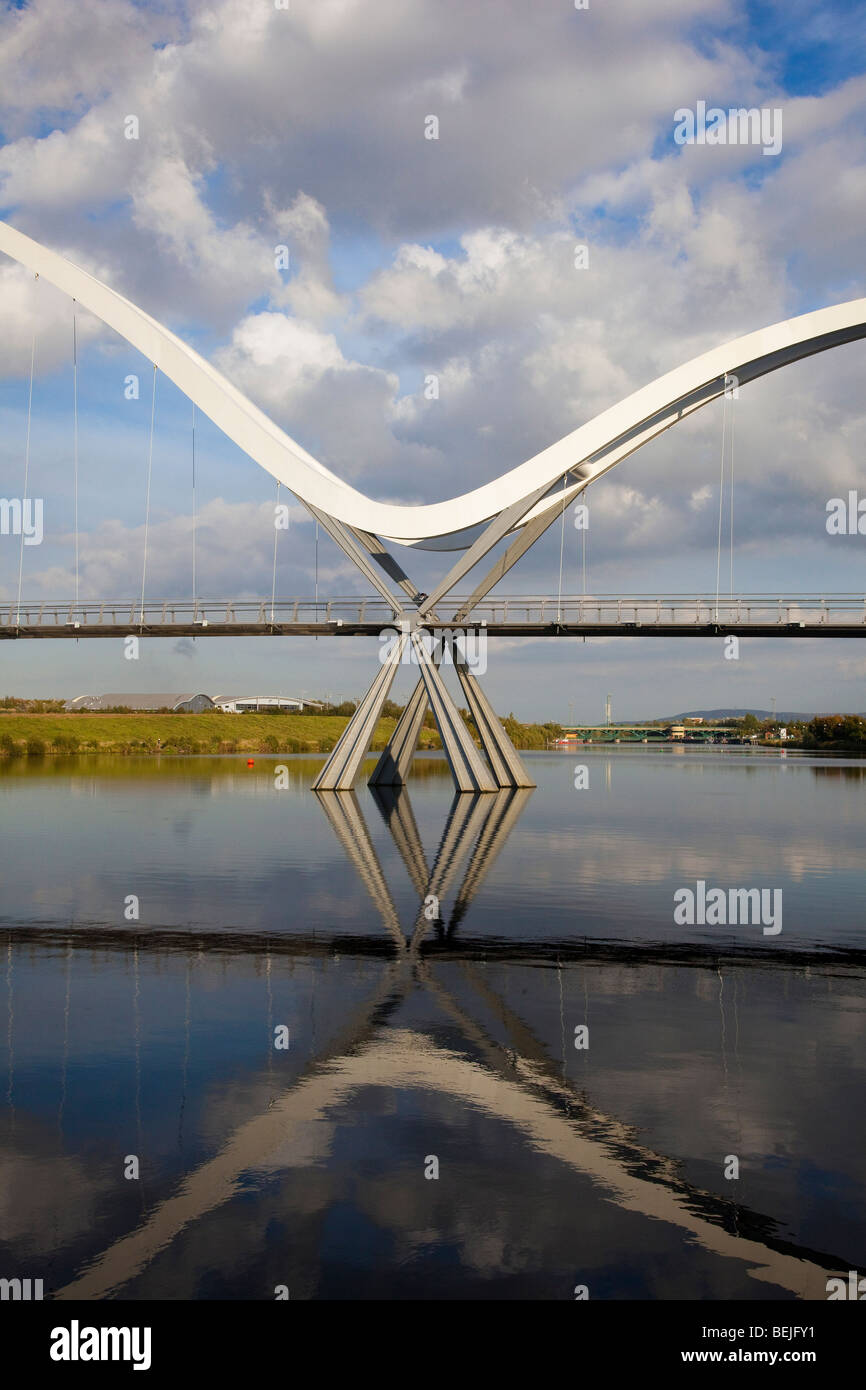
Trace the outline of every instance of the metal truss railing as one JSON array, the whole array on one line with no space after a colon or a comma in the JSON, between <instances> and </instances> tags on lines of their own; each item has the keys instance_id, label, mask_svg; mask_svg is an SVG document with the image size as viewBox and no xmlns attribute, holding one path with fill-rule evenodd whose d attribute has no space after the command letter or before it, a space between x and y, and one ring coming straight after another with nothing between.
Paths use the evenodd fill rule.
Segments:
<instances>
[{"instance_id":1,"label":"metal truss railing","mask_svg":"<svg viewBox=\"0 0 866 1390\"><path fill-rule=\"evenodd\" d=\"M866 594L845 593L817 595L745 594L717 597L713 594L619 595L516 595L489 597L478 602L460 626L496 628L620 627L625 631L639 627L777 626L781 628L866 627ZM202 600L98 601L78 602L43 600L0 603L0 632L11 634L66 629L84 635L108 628L128 631L183 628L256 629L263 631L311 627L371 631L395 624L395 610L380 596L347 596L324 599L298 598L271 600ZM466 600L454 597L439 602L436 620L425 620L425 626L450 626Z\"/></svg>"}]
</instances>

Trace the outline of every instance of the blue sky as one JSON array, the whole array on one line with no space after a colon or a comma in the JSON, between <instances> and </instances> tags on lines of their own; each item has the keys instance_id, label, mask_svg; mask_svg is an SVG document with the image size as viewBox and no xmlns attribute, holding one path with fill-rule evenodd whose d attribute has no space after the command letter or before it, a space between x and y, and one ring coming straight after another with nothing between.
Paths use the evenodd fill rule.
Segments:
<instances>
[{"instance_id":1,"label":"blue sky","mask_svg":"<svg viewBox=\"0 0 866 1390\"><path fill-rule=\"evenodd\" d=\"M862 6L623 0L577 12L562 4L294 0L288 13L232 0L186 5L87 0L65 9L37 0L0 9L0 216L99 275L188 339L323 462L374 496L405 502L432 501L479 486L695 353L795 313L864 294L862 254L866 199L866 18ZM735 405L735 588L752 592L863 591L863 538L829 538L824 527L826 501L864 482L863 344L854 344L752 384ZM623 717L711 704L866 709L866 664L857 644L744 644L740 663L723 661L718 643L596 642L556 648L540 643L492 651L487 684L498 705L532 718L598 715L609 688ZM714 405L626 461L590 490L589 588L597 592L701 592L714 586L722 407ZM71 304L9 263L0 264L6 327L0 347L0 496L21 495L31 338L37 328L30 491L45 498L46 541L25 553L25 596L58 598L72 594ZM81 595L134 597L141 579L151 368L126 344L79 312ZM149 642L135 665L108 644L24 643L3 647L9 692L75 695L87 690L272 688L361 694L373 654L358 644L198 642L194 648ZM204 597L270 594L273 480L199 417L197 429L198 574ZM158 380L147 595L186 596L191 584L191 407L169 381ZM673 112L697 103L781 109L785 140L776 158L753 147L676 146ZM313 593L315 531L299 506L279 548L278 593ZM501 586L508 592L556 591L561 537L554 527ZM350 594L366 587L328 540L319 542L319 591ZM0 599L17 593L18 549L0 537ZM565 536L565 589L580 589L579 536ZM408 553L406 567L428 588L442 561ZM573 269L574 241L589 245L589 269ZM274 269L275 245L290 246L291 272ZM440 377L439 400L423 398L426 374ZM424 119L438 115L440 139L424 141ZM141 122L138 141L122 136L130 112ZM131 372L141 379L139 400L123 397Z\"/></svg>"}]
</instances>

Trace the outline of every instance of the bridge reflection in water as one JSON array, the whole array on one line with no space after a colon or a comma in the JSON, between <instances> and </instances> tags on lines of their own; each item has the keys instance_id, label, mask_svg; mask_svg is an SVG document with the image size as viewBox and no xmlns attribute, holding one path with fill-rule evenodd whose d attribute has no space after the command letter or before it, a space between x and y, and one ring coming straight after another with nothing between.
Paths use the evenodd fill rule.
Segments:
<instances>
[{"instance_id":1,"label":"bridge reflection in water","mask_svg":"<svg viewBox=\"0 0 866 1390\"><path fill-rule=\"evenodd\" d=\"M341 1116L372 1090L387 1108L399 1096L422 1096L425 1104L457 1103L490 1124L506 1127L525 1150L589 1185L605 1206L661 1224L680 1247L680 1262L702 1270L702 1260L731 1262L754 1297L823 1298L830 1273L848 1274L849 1258L806 1248L784 1239L774 1218L685 1179L681 1162L645 1145L636 1129L592 1102L587 1075L579 1085L568 1073L564 1022L560 1057L535 1032L517 1003L493 983L487 962L533 961L565 955L601 970L630 962L644 968L696 969L714 978L721 1005L726 979L750 967L803 968L804 951L787 954L773 943L723 955L702 946L614 947L601 943L524 941L462 942L460 930L476 896L533 793L522 789L454 797L432 863L428 863L407 789L370 791L418 901L412 919L402 919L359 800L353 792L315 794L330 827L365 888L385 934L379 941L329 937L316 927L307 938L225 936L208 942L200 930L130 932L100 928L45 932L10 928L6 935L11 1133L23 1079L14 1075L14 950L62 949L65 968L63 1083L58 1121L63 1156L64 1107L68 1124L67 1054L75 952L123 953L132 972L138 1121L143 1175L152 1167L150 1125L141 1126L140 970L148 951L168 960L186 955L185 1027L180 1128L189 1098L191 966L207 958L264 960L270 1034L275 1020L273 993L281 959L292 972L302 959L366 958L374 963L374 986L354 995L324 1043L314 1039L287 1086L278 1084L272 1049L265 1070L239 1084L231 1069L222 1078L223 1100L213 1097L222 1120L194 1165L157 1183L142 1181L138 1214L131 1205L96 1224L95 1241L78 1233L59 1265L75 1267L68 1278L47 1282L58 1299L208 1296L208 1273L273 1233L255 1220L243 1236L236 1223L252 1192L291 1175L302 1191L340 1147ZM89 1157L68 1163L73 1185L85 1184L89 1211L106 1204L107 1164L90 1146ZM523 1216L549 1223L544 1183ZM246 1287L241 1297L274 1297L265 1281ZM228 1207L225 1230L216 1237L207 1222ZM430 1137L411 1158L420 1179ZM120 1231L100 1249L100 1229ZM400 1210L388 1210L387 1225L399 1228ZM581 1283L581 1250L574 1250L575 1278ZM116 1178L121 1154L112 1152L110 1165ZM362 1157L354 1180L360 1185L366 1167ZM89 1161L98 1176L84 1179ZM197 1242L203 1222L209 1234Z\"/></svg>"}]
</instances>

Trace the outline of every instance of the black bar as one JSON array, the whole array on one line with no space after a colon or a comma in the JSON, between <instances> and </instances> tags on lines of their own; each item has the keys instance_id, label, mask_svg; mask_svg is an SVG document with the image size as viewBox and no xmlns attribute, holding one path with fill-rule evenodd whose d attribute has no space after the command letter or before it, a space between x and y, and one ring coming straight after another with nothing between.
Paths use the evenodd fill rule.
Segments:
<instances>
[{"instance_id":1,"label":"black bar","mask_svg":"<svg viewBox=\"0 0 866 1390\"><path fill-rule=\"evenodd\" d=\"M559 1302L525 1304L515 1319L513 1301L464 1303L448 1302L448 1335L436 1336L435 1314L423 1304L417 1306L418 1325L405 1301L397 1310L365 1301L362 1287L349 1303L301 1302L286 1298L229 1304L218 1302L3 1303L0 1313L6 1365L20 1383L28 1383L35 1371L58 1379L132 1376L135 1355L143 1371L163 1385L166 1375L195 1373L195 1384L230 1385L232 1377L273 1377L279 1382L310 1378L314 1369L332 1379L341 1354L363 1367L365 1380L374 1373L373 1351L378 1333L388 1349L406 1345L409 1337L422 1339L425 1381L441 1355L453 1376L458 1367L468 1379L470 1362L482 1360L487 1381L498 1360L518 1353L523 1364L537 1367L532 1380L549 1381L554 1362L568 1361L574 1379L640 1373L644 1384L677 1368L699 1374L714 1364L731 1371L759 1366L774 1370L795 1366L819 1373L823 1384L834 1374L854 1371L862 1348L864 1312L847 1300L826 1302L766 1301L757 1284L754 1302L606 1302L577 1298L570 1288ZM103 1351L99 1328L127 1329L115 1341L127 1360L82 1359L81 1352ZM563 1340L540 1345L531 1338L542 1331ZM78 1360L54 1360L54 1356L78 1354ZM103 1343L110 1356L115 1338Z\"/></svg>"}]
</instances>

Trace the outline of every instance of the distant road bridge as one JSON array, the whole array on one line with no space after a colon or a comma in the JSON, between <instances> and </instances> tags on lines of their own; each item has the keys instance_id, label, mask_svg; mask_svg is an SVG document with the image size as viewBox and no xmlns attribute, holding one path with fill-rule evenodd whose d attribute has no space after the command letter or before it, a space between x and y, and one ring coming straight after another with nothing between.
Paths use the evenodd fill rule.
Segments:
<instances>
[{"instance_id":1,"label":"distant road bridge","mask_svg":"<svg viewBox=\"0 0 866 1390\"><path fill-rule=\"evenodd\" d=\"M564 739L556 742L597 742L601 743L620 742L715 742L719 741L742 742L735 729L730 726L686 723L682 721L671 721L665 724L635 725L564 725Z\"/></svg>"},{"instance_id":2,"label":"distant road bridge","mask_svg":"<svg viewBox=\"0 0 866 1390\"><path fill-rule=\"evenodd\" d=\"M708 637L712 636L841 638L866 636L866 594L742 595L718 598L714 595L598 595L560 596L518 595L485 599L473 605L470 617L460 617L468 600L455 596L416 622L419 630L434 633L456 628L506 637L580 637L597 636ZM0 603L0 639L117 638L133 634L150 637L207 636L376 636L386 629L400 626L394 607L377 595L323 599L297 598L274 600L173 600L84 602L42 601Z\"/></svg>"}]
</instances>

